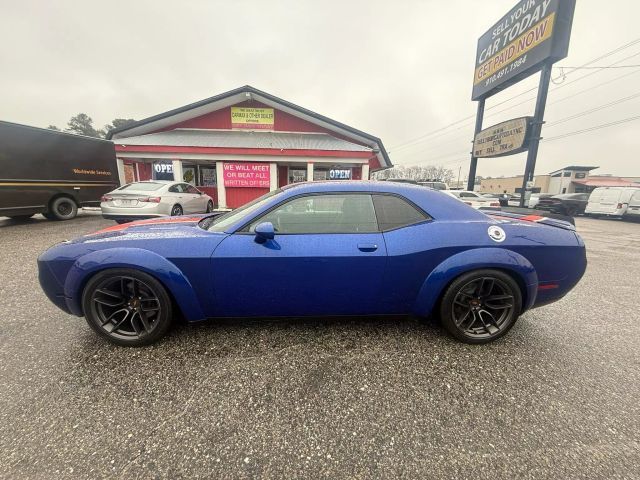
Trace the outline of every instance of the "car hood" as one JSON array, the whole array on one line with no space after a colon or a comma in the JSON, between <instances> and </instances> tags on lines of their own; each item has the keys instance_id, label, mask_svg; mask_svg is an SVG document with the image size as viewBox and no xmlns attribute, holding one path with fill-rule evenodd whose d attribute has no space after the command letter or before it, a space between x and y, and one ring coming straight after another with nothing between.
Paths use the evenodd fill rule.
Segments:
<instances>
[{"instance_id":1,"label":"car hood","mask_svg":"<svg viewBox=\"0 0 640 480\"><path fill-rule=\"evenodd\" d=\"M83 236L68 242L74 244L91 243L112 241L143 240L176 238L197 237L211 235L211 233L203 229L198 226L199 222L212 215L208 214L201 215L166 217L161 217L148 220L144 220L121 224L114 225Z\"/></svg>"}]
</instances>

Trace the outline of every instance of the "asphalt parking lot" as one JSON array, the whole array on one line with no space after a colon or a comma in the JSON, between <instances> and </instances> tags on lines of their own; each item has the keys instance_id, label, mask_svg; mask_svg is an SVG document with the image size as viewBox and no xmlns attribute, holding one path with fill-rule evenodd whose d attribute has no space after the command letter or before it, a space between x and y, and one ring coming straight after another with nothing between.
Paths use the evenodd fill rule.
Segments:
<instances>
[{"instance_id":1,"label":"asphalt parking lot","mask_svg":"<svg viewBox=\"0 0 640 480\"><path fill-rule=\"evenodd\" d=\"M69 222L50 222L38 217L24 224L0 219L0 477L9 478L387 478L640 478L640 224L609 220L577 219L578 229L587 243L589 264L586 275L574 291L558 303L526 313L506 338L487 346L467 346L451 340L437 325L412 319L289 320L208 322L197 326L178 325L160 345L130 350L109 345L96 337L82 319L66 315L47 300L37 284L36 256L52 244L111 224L92 212Z\"/></svg>"}]
</instances>

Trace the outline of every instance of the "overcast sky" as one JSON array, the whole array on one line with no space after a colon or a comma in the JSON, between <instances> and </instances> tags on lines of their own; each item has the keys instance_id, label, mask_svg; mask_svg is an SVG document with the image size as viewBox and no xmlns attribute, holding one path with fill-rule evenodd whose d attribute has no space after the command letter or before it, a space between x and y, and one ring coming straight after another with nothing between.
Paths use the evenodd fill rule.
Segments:
<instances>
[{"instance_id":1,"label":"overcast sky","mask_svg":"<svg viewBox=\"0 0 640 480\"><path fill-rule=\"evenodd\" d=\"M473 130L473 118L436 134L429 133L474 114L476 105L470 98L477 38L513 6L515 0L379 1L243 0L223 1L85 1L0 0L0 119L44 127L53 124L63 127L71 116L79 112L90 114L98 128L117 117L140 119L247 84L382 138L395 165L435 164L466 172ZM549 138L640 114L640 67L573 71L562 81L560 69L553 69L557 84L551 89L543 136ZM595 172L640 177L640 119L625 124L541 144L536 173L545 173L566 165L592 165L602 167ZM577 0L569 57L556 65L579 66L639 38L637 23L640 7L636 0ZM517 116L533 114L534 91L487 111L486 126ZM522 174L524 154L498 159L480 159L478 175L489 176ZM640 65L640 42L591 65ZM538 84L538 74L487 101L487 109ZM615 105L554 125L557 121L618 100Z\"/></svg>"}]
</instances>

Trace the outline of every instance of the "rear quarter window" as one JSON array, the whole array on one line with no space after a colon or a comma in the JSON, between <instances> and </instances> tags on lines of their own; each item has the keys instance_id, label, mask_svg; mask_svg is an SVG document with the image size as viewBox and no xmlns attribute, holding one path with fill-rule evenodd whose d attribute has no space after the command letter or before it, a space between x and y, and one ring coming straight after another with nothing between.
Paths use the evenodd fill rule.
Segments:
<instances>
[{"instance_id":1,"label":"rear quarter window","mask_svg":"<svg viewBox=\"0 0 640 480\"><path fill-rule=\"evenodd\" d=\"M378 220L379 230L386 231L411 225L432 219L432 218L420 210L406 200L396 196L390 195L374 195L373 200Z\"/></svg>"}]
</instances>

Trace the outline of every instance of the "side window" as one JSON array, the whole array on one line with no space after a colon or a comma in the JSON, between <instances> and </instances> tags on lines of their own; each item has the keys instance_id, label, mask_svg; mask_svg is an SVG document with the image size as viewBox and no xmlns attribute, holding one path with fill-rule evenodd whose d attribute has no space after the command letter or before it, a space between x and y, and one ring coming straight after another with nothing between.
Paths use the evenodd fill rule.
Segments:
<instances>
[{"instance_id":1,"label":"side window","mask_svg":"<svg viewBox=\"0 0 640 480\"><path fill-rule=\"evenodd\" d=\"M341 233L369 233L379 231L372 199L370 194L331 194L329 195L313 195L295 198L257 219L249 226L248 231L253 232L257 224L264 222L272 222L277 233L284 234Z\"/></svg>"},{"instance_id":2,"label":"side window","mask_svg":"<svg viewBox=\"0 0 640 480\"><path fill-rule=\"evenodd\" d=\"M176 185L172 185L168 190L169 192L174 193L182 193L182 189L181 184L174 184Z\"/></svg>"},{"instance_id":3,"label":"side window","mask_svg":"<svg viewBox=\"0 0 640 480\"><path fill-rule=\"evenodd\" d=\"M461 192L459 196L462 198L477 198L478 196L472 193L468 192Z\"/></svg>"},{"instance_id":4,"label":"side window","mask_svg":"<svg viewBox=\"0 0 640 480\"><path fill-rule=\"evenodd\" d=\"M192 194L199 194L199 191L193 186L189 184L187 184L186 187L187 187L186 189L187 193Z\"/></svg>"},{"instance_id":5,"label":"side window","mask_svg":"<svg viewBox=\"0 0 640 480\"><path fill-rule=\"evenodd\" d=\"M422 222L426 220L430 220L430 217L422 212L405 200L396 196L388 195L374 195L373 199L380 229L382 231L386 231Z\"/></svg>"}]
</instances>

